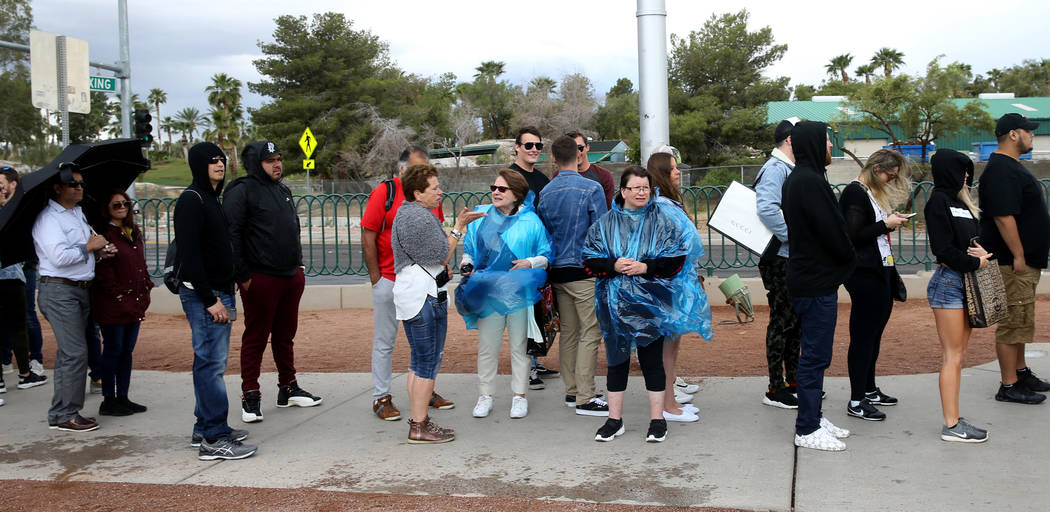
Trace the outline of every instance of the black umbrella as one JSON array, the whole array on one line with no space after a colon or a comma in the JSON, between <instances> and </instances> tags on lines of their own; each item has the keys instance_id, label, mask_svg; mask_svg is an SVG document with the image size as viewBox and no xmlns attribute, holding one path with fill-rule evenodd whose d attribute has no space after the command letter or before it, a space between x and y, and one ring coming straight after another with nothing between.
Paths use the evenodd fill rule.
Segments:
<instances>
[{"instance_id":1,"label":"black umbrella","mask_svg":"<svg viewBox=\"0 0 1050 512\"><path fill-rule=\"evenodd\" d=\"M81 206L91 219L96 215L97 205L109 199L107 195L114 189L124 190L131 186L138 175L150 168L149 160L143 157L140 142L135 139L116 139L96 143L71 145L66 147L60 155L41 169L30 174L21 179L13 195L0 212L0 267L25 261L33 250L31 239L32 226L49 199L52 184L66 180L72 171L80 172L85 183L84 198Z\"/></svg>"}]
</instances>

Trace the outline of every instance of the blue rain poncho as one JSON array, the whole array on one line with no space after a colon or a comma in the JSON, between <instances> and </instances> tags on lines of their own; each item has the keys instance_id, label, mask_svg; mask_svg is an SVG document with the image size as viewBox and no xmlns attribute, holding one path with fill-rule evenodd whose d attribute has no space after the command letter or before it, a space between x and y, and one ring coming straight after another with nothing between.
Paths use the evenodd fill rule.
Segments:
<instances>
[{"instance_id":1,"label":"blue rain poncho","mask_svg":"<svg viewBox=\"0 0 1050 512\"><path fill-rule=\"evenodd\" d=\"M583 259L624 257L639 260L686 256L681 271L669 278L617 275L597 278L595 293L595 309L605 342L608 363L612 366L626 361L635 346L645 346L662 338L674 339L688 332L697 332L708 341L712 340L711 311L706 294L700 284L696 270L697 261L704 255L699 235L695 227L682 210L669 201L653 200L640 210L626 210L617 205L590 227L583 251Z\"/></svg>"},{"instance_id":2,"label":"blue rain poncho","mask_svg":"<svg viewBox=\"0 0 1050 512\"><path fill-rule=\"evenodd\" d=\"M487 216L469 224L464 240L464 250L474 261L474 274L462 279L455 291L455 302L457 310L463 317L468 329L476 329L477 320L494 314L505 315L534 304L540 299L540 290L546 282L546 269L540 268L511 270L512 261L537 256L552 257L551 237L533 207L534 194L530 191L516 214L509 216L503 214L490 204L476 207L475 211L485 212Z\"/></svg>"}]
</instances>

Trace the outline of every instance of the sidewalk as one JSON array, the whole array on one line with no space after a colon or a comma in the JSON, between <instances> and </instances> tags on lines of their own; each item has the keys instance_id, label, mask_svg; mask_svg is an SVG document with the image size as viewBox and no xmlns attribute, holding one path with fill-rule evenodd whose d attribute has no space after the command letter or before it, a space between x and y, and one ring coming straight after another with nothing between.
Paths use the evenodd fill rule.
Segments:
<instances>
[{"instance_id":1,"label":"sidewalk","mask_svg":"<svg viewBox=\"0 0 1050 512\"><path fill-rule=\"evenodd\" d=\"M594 432L605 419L579 416L564 406L561 379L550 379L546 390L529 392L529 417L509 420L509 391L498 396L491 416L479 420L470 415L476 396L476 375L440 374L437 389L458 405L454 410L432 412L440 425L456 428L458 440L444 445L408 446L406 422L382 422L371 415L371 380L368 374L299 374L302 386L326 400L318 408L275 408L275 374L263 374L265 422L245 426L239 419L239 377L227 376L233 427L251 430L249 441L262 447L254 457L243 461L199 462L189 443L193 405L190 374L143 371L134 373L132 398L151 406L148 413L121 418L99 417L102 429L84 435L48 430L45 417L51 386L22 391L11 388L0 411L0 479L60 480L319 489L375 493L481 496L773 510L821 510L1032 510L1046 509L1046 498L1042 493L1050 451L1045 435L1050 407L999 403L993 399L999 378L995 362L963 370L962 415L991 432L988 443L973 445L940 441L940 409L936 374L881 377L879 386L901 399L901 405L883 408L890 418L884 422L868 422L845 416L848 379L827 379L825 415L835 423L853 431L846 452L830 453L800 450L796 457L792 439L795 412L761 405L764 377L705 378L696 399L702 421L694 424L671 424L667 443L646 444L647 408L640 379L632 377L625 406L626 434L607 444L593 441ZM1050 376L1050 344L1030 344L1029 364L1039 375ZM394 380L395 400L407 414L404 373ZM94 417L101 397L90 394L83 414ZM508 376L500 376L502 389L509 389Z\"/></svg>"}]
</instances>

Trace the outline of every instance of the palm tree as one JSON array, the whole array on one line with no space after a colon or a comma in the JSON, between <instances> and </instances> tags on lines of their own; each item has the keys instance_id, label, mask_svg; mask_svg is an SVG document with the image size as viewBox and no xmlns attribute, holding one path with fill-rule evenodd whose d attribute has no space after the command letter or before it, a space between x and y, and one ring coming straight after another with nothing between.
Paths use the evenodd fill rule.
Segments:
<instances>
[{"instance_id":1,"label":"palm tree","mask_svg":"<svg viewBox=\"0 0 1050 512\"><path fill-rule=\"evenodd\" d=\"M166 103L167 99L166 92L158 88L152 88L147 97L147 101L155 107L156 116L155 119L159 124L161 122L160 105Z\"/></svg>"},{"instance_id":2,"label":"palm tree","mask_svg":"<svg viewBox=\"0 0 1050 512\"><path fill-rule=\"evenodd\" d=\"M1001 92L999 84L1004 74L1002 70L995 68L988 71L988 77L992 84L996 92Z\"/></svg>"},{"instance_id":3,"label":"palm tree","mask_svg":"<svg viewBox=\"0 0 1050 512\"><path fill-rule=\"evenodd\" d=\"M167 134L168 141L167 148L170 153L172 146L172 138L171 133L175 128L175 123L173 119L169 116L163 118L160 122L159 128Z\"/></svg>"},{"instance_id":4,"label":"palm tree","mask_svg":"<svg viewBox=\"0 0 1050 512\"><path fill-rule=\"evenodd\" d=\"M175 121L183 123L183 134L188 136L187 142L192 142L194 139L194 135L198 128L202 128L206 126L207 120L200 112L197 108L191 107L186 107L175 113Z\"/></svg>"},{"instance_id":5,"label":"palm tree","mask_svg":"<svg viewBox=\"0 0 1050 512\"><path fill-rule=\"evenodd\" d=\"M870 64L866 64L857 67L854 71L855 75L864 79L866 84L871 84L871 77L877 69L874 65Z\"/></svg>"},{"instance_id":6,"label":"palm tree","mask_svg":"<svg viewBox=\"0 0 1050 512\"><path fill-rule=\"evenodd\" d=\"M485 78L492 81L497 77L504 74L505 62L499 61L483 61L476 69L477 72L474 76L475 79L481 78Z\"/></svg>"},{"instance_id":7,"label":"palm tree","mask_svg":"<svg viewBox=\"0 0 1050 512\"><path fill-rule=\"evenodd\" d=\"M553 94L557 86L557 82L546 76L540 76L532 79L529 84L528 91L531 92L539 92L546 96Z\"/></svg>"},{"instance_id":8,"label":"palm tree","mask_svg":"<svg viewBox=\"0 0 1050 512\"><path fill-rule=\"evenodd\" d=\"M887 47L883 47L877 51L871 60L871 65L883 68L885 77L890 77L893 70L900 68L903 64L903 60L904 54L894 49Z\"/></svg>"},{"instance_id":9,"label":"palm tree","mask_svg":"<svg viewBox=\"0 0 1050 512\"><path fill-rule=\"evenodd\" d=\"M230 154L237 154L238 130L237 122L242 116L243 110L240 104L242 82L224 73L220 73L212 76L212 84L204 89L208 94L208 101L212 108L210 113L214 128L213 134L217 141L218 145ZM231 159L229 167L232 177L237 177L235 159Z\"/></svg>"},{"instance_id":10,"label":"palm tree","mask_svg":"<svg viewBox=\"0 0 1050 512\"><path fill-rule=\"evenodd\" d=\"M828 73L832 75L839 73L844 84L848 84L849 82L848 72L847 71L853 59L851 54L847 53L847 54L840 55L832 58L829 63L825 66Z\"/></svg>"}]
</instances>

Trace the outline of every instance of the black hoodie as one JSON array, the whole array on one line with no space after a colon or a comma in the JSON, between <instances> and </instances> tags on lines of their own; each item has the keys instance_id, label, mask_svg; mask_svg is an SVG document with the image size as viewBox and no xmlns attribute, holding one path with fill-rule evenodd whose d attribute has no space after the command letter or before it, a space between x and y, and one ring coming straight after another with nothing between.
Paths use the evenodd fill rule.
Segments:
<instances>
[{"instance_id":1,"label":"black hoodie","mask_svg":"<svg viewBox=\"0 0 1050 512\"><path fill-rule=\"evenodd\" d=\"M262 169L261 156L275 153L277 149L268 142L256 142L246 145L241 156L246 176L236 179L227 187L223 200L223 210L230 228L230 234L233 250L236 281L242 283L250 279L253 272L276 276L287 277L295 275L302 265L302 250L300 242L300 225L295 203L289 189L279 181L274 180Z\"/></svg>"},{"instance_id":2,"label":"black hoodie","mask_svg":"<svg viewBox=\"0 0 1050 512\"><path fill-rule=\"evenodd\" d=\"M958 197L959 192L963 187L965 178L968 185L973 183L974 165L968 156L952 149L939 149L931 158L932 173L934 181L934 187L928 198L924 213L930 247L938 262L946 265L957 272L963 273L973 271L979 268L980 260L965 253L970 241L979 234L979 224L967 207Z\"/></svg>"},{"instance_id":3,"label":"black hoodie","mask_svg":"<svg viewBox=\"0 0 1050 512\"><path fill-rule=\"evenodd\" d=\"M213 157L224 155L220 148L211 143L202 142L189 149L189 162L193 180L177 201L174 210L174 228L178 246L177 253L180 279L191 284L194 291L206 307L213 305L217 300L212 290L233 293L233 260L226 220L218 200L223 188L224 179L216 188L212 187L208 174L208 165Z\"/></svg>"},{"instance_id":4,"label":"black hoodie","mask_svg":"<svg viewBox=\"0 0 1050 512\"><path fill-rule=\"evenodd\" d=\"M853 272L856 259L854 249L845 229L845 222L826 177L827 127L823 122L799 122L791 129L792 147L796 161L794 170L785 181L782 191L782 204L791 246L787 269L787 284L789 296L814 297L835 294L838 288Z\"/></svg>"}]
</instances>

